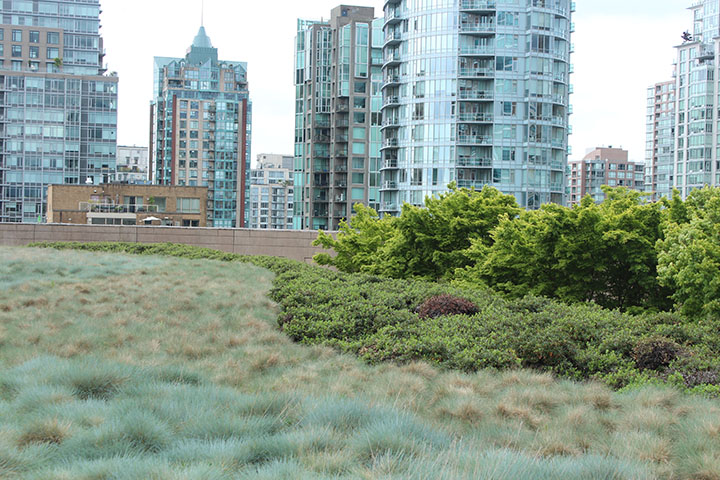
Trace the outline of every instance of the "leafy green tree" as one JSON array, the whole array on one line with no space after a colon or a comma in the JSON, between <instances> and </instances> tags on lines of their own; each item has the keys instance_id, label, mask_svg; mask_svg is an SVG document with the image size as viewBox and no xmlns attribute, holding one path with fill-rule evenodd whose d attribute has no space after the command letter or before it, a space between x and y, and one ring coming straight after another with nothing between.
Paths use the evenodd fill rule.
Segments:
<instances>
[{"instance_id":1,"label":"leafy green tree","mask_svg":"<svg viewBox=\"0 0 720 480\"><path fill-rule=\"evenodd\" d=\"M693 192L685 203L686 217L676 216L667 223L665 239L657 243L659 261L658 272L660 283L674 291L672 298L684 314L691 316L712 316L716 318L720 315L720 189L707 187Z\"/></svg>"},{"instance_id":2,"label":"leafy green tree","mask_svg":"<svg viewBox=\"0 0 720 480\"><path fill-rule=\"evenodd\" d=\"M608 200L598 205L589 197L584 198L579 205L569 208L549 204L536 211L525 211L516 219L505 217L493 233L494 243L490 246L475 243L469 253L477 261L475 266L457 273L457 282L485 284L514 297L530 294L552 296L570 302L592 301L609 308L627 308L633 306L653 306L659 308L667 305L667 293L657 283L657 261L655 245L662 235L661 204L644 204L641 194L623 189L607 189Z\"/></svg>"},{"instance_id":3,"label":"leafy green tree","mask_svg":"<svg viewBox=\"0 0 720 480\"><path fill-rule=\"evenodd\" d=\"M391 239L397 235L397 229L395 225L395 218L387 216L379 219L378 213L373 209L357 203L354 207L356 214L349 222L342 221L335 239L332 235L321 231L313 244L336 252L335 256L325 253L316 254L314 258L316 263L335 267L342 271L350 273L363 272L371 273L375 270L382 247Z\"/></svg>"},{"instance_id":4,"label":"leafy green tree","mask_svg":"<svg viewBox=\"0 0 720 480\"><path fill-rule=\"evenodd\" d=\"M450 184L449 191L436 197L427 197L424 208L404 204L400 217L379 219L375 211L366 207L356 206L357 215L349 223L342 223L336 240L326 233L321 232L315 244L335 251L337 256L333 258L327 254L319 254L314 259L321 264L334 266L345 272L361 271L396 278L421 277L431 279L439 279L473 263L467 252L473 241L486 245L492 244L491 231L496 227L503 216L516 217L521 211L513 196L503 194L493 187L486 187L479 191L457 188L455 184Z\"/></svg>"}]
</instances>

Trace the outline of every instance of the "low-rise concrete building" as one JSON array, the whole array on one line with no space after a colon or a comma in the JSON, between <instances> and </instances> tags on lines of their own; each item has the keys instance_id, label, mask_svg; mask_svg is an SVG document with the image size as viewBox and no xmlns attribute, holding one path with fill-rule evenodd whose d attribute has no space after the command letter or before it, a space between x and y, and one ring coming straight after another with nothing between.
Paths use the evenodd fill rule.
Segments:
<instances>
[{"instance_id":1,"label":"low-rise concrete building","mask_svg":"<svg viewBox=\"0 0 720 480\"><path fill-rule=\"evenodd\" d=\"M634 190L644 191L645 179L645 166L643 162L633 162L628 160L628 151L610 146L609 148L599 147L589 152L582 160L569 162L568 166L569 172L568 178L569 200L570 205L578 204L584 196L591 195L596 202L603 202L606 197L602 189L604 185L615 187L619 186Z\"/></svg>"},{"instance_id":2,"label":"low-rise concrete building","mask_svg":"<svg viewBox=\"0 0 720 480\"><path fill-rule=\"evenodd\" d=\"M85 224L102 225L154 225L196 227L206 227L208 187L193 187L117 184L101 184L99 185L51 185L48 189L48 208L47 223Z\"/></svg>"},{"instance_id":3,"label":"low-rise concrete building","mask_svg":"<svg viewBox=\"0 0 720 480\"><path fill-rule=\"evenodd\" d=\"M130 146L118 146L117 150L116 171L114 181L123 183L146 184L150 184L149 163L149 149L146 147Z\"/></svg>"}]
</instances>

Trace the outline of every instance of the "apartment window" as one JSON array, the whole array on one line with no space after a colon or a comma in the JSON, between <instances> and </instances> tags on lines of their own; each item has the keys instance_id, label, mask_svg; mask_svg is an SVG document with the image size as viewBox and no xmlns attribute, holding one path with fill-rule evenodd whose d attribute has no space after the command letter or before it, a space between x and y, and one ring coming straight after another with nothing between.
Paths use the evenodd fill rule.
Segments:
<instances>
[{"instance_id":1,"label":"apartment window","mask_svg":"<svg viewBox=\"0 0 720 480\"><path fill-rule=\"evenodd\" d=\"M4 39L4 29L0 29L0 41L3 41Z\"/></svg>"},{"instance_id":2,"label":"apartment window","mask_svg":"<svg viewBox=\"0 0 720 480\"><path fill-rule=\"evenodd\" d=\"M47 50L47 59L55 59L60 57L59 48L52 47L48 47Z\"/></svg>"},{"instance_id":3,"label":"apartment window","mask_svg":"<svg viewBox=\"0 0 720 480\"><path fill-rule=\"evenodd\" d=\"M22 47L19 45L12 45L12 57L22 57Z\"/></svg>"},{"instance_id":4,"label":"apartment window","mask_svg":"<svg viewBox=\"0 0 720 480\"><path fill-rule=\"evenodd\" d=\"M22 42L22 31L20 30L13 30L12 33L12 41L15 42Z\"/></svg>"},{"instance_id":5,"label":"apartment window","mask_svg":"<svg viewBox=\"0 0 720 480\"><path fill-rule=\"evenodd\" d=\"M354 85L354 92L357 93L361 94L365 94L367 90L367 86L366 82L355 82Z\"/></svg>"},{"instance_id":6,"label":"apartment window","mask_svg":"<svg viewBox=\"0 0 720 480\"><path fill-rule=\"evenodd\" d=\"M47 43L53 45L58 45L60 42L59 32L48 32L47 35Z\"/></svg>"},{"instance_id":7,"label":"apartment window","mask_svg":"<svg viewBox=\"0 0 720 480\"><path fill-rule=\"evenodd\" d=\"M29 34L29 42L32 43L40 43L40 32L38 31L30 31Z\"/></svg>"},{"instance_id":8,"label":"apartment window","mask_svg":"<svg viewBox=\"0 0 720 480\"><path fill-rule=\"evenodd\" d=\"M22 69L22 61L18 61L14 60L15 61L12 61L11 67L13 71L21 71Z\"/></svg>"},{"instance_id":9,"label":"apartment window","mask_svg":"<svg viewBox=\"0 0 720 480\"><path fill-rule=\"evenodd\" d=\"M40 51L39 47L31 46L29 48L29 57L35 59L39 58L40 55Z\"/></svg>"},{"instance_id":10,"label":"apartment window","mask_svg":"<svg viewBox=\"0 0 720 480\"><path fill-rule=\"evenodd\" d=\"M200 213L200 198L177 198L177 211L183 213Z\"/></svg>"},{"instance_id":11,"label":"apartment window","mask_svg":"<svg viewBox=\"0 0 720 480\"><path fill-rule=\"evenodd\" d=\"M0 44L0 57L3 57L4 55L4 45L2 44Z\"/></svg>"}]
</instances>

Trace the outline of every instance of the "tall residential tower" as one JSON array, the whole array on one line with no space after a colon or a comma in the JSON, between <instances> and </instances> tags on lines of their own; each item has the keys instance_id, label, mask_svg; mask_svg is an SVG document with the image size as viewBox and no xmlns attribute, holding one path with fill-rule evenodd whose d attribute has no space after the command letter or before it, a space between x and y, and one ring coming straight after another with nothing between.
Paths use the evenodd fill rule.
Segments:
<instances>
[{"instance_id":1,"label":"tall residential tower","mask_svg":"<svg viewBox=\"0 0 720 480\"><path fill-rule=\"evenodd\" d=\"M47 206L47 189L50 184L98 184L109 181L114 173L116 152L118 78L113 74L105 75L103 42L100 33L100 0L4 0L0 6L2 17L0 27L0 222L35 222L43 220Z\"/></svg>"},{"instance_id":2,"label":"tall residential tower","mask_svg":"<svg viewBox=\"0 0 720 480\"><path fill-rule=\"evenodd\" d=\"M151 106L151 165L154 183L165 185L208 186L207 225L213 227L241 228L247 224L249 194L251 118L246 62L219 60L218 49L214 47L202 26L184 58L155 57L154 72L154 100Z\"/></svg>"},{"instance_id":3,"label":"tall residential tower","mask_svg":"<svg viewBox=\"0 0 720 480\"><path fill-rule=\"evenodd\" d=\"M326 22L298 20L295 77L296 98L294 188L294 229L337 229L341 220L350 218L354 204L361 203L378 209L380 204L380 145L383 26L383 19L374 19L374 8L341 5L332 10L330 20Z\"/></svg>"},{"instance_id":4,"label":"tall residential tower","mask_svg":"<svg viewBox=\"0 0 720 480\"><path fill-rule=\"evenodd\" d=\"M670 197L672 193L675 151L675 81L667 81L649 87L647 93L646 132L645 183L645 191L651 194L650 200L656 201L663 197Z\"/></svg>"},{"instance_id":5,"label":"tall residential tower","mask_svg":"<svg viewBox=\"0 0 720 480\"><path fill-rule=\"evenodd\" d=\"M403 204L423 205L425 197L443 192L451 181L465 187L494 186L506 193L514 195L521 206L534 209L547 202L565 203L565 171L567 163L571 87L569 83L573 2L568 0L385 0L385 17L383 133L381 212L398 214Z\"/></svg>"},{"instance_id":6,"label":"tall residential tower","mask_svg":"<svg viewBox=\"0 0 720 480\"><path fill-rule=\"evenodd\" d=\"M720 0L704 0L696 2L690 9L694 23L691 35L680 45L676 47L677 52L675 82L675 143L674 162L667 166L669 187L680 190L681 196L685 197L694 189L701 188L706 185L720 185L720 160L718 136L716 127L720 121L718 96L720 89L718 66L720 58Z\"/></svg>"}]
</instances>

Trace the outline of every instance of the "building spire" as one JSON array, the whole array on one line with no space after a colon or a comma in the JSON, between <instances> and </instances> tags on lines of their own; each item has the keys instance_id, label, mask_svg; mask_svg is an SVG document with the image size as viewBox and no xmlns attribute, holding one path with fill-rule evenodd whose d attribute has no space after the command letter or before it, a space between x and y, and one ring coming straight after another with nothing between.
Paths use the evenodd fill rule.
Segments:
<instances>
[{"instance_id":1,"label":"building spire","mask_svg":"<svg viewBox=\"0 0 720 480\"><path fill-rule=\"evenodd\" d=\"M201 26L204 27L204 0L202 0L201 3Z\"/></svg>"}]
</instances>

